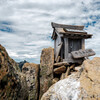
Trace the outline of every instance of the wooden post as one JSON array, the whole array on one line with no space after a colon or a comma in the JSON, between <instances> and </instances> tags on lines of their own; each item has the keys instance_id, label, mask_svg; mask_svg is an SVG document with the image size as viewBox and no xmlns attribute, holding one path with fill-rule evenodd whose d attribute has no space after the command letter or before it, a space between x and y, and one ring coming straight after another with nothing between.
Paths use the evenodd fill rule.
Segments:
<instances>
[{"instance_id":1,"label":"wooden post","mask_svg":"<svg viewBox=\"0 0 100 100\"><path fill-rule=\"evenodd\" d=\"M82 50L85 50L85 39L82 39Z\"/></svg>"},{"instance_id":2,"label":"wooden post","mask_svg":"<svg viewBox=\"0 0 100 100\"><path fill-rule=\"evenodd\" d=\"M56 40L54 40L54 58L56 55Z\"/></svg>"},{"instance_id":3,"label":"wooden post","mask_svg":"<svg viewBox=\"0 0 100 100\"><path fill-rule=\"evenodd\" d=\"M68 38L64 38L64 46L65 44L64 49L64 59L67 59L68 57Z\"/></svg>"},{"instance_id":4,"label":"wooden post","mask_svg":"<svg viewBox=\"0 0 100 100\"><path fill-rule=\"evenodd\" d=\"M61 58L63 61L64 57L64 39L61 38L61 40L63 44L61 50Z\"/></svg>"}]
</instances>

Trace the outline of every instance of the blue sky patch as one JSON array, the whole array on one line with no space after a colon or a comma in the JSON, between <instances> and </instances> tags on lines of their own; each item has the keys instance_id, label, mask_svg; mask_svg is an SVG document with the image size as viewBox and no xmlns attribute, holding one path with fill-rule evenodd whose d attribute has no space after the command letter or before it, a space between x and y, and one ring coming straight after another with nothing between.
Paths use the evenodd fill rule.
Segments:
<instances>
[{"instance_id":1,"label":"blue sky patch","mask_svg":"<svg viewBox=\"0 0 100 100\"><path fill-rule=\"evenodd\" d=\"M5 32L11 33L14 32L12 28L5 26L0 26L0 31Z\"/></svg>"}]
</instances>

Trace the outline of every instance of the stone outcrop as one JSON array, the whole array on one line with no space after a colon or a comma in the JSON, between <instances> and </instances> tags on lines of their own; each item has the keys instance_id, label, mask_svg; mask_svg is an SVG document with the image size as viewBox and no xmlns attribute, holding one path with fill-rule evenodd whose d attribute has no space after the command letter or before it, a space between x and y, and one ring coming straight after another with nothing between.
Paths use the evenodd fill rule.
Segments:
<instances>
[{"instance_id":1,"label":"stone outcrop","mask_svg":"<svg viewBox=\"0 0 100 100\"><path fill-rule=\"evenodd\" d=\"M27 86L26 83L24 75L21 73L17 63L12 59L10 58L5 49L5 48L0 45L0 100L27 100L28 98Z\"/></svg>"},{"instance_id":2,"label":"stone outcrop","mask_svg":"<svg viewBox=\"0 0 100 100\"><path fill-rule=\"evenodd\" d=\"M80 85L79 79L73 75L71 75L71 76L63 80L58 81L58 82L51 86L47 92L45 93L44 94L41 99L42 100L79 100L78 97L79 93L80 93L79 89Z\"/></svg>"},{"instance_id":3,"label":"stone outcrop","mask_svg":"<svg viewBox=\"0 0 100 100\"><path fill-rule=\"evenodd\" d=\"M39 65L38 64L30 63L25 63L23 67L22 68L22 72L25 74L26 78L27 85L28 89L29 96L28 100L38 100L39 96Z\"/></svg>"},{"instance_id":4,"label":"stone outcrop","mask_svg":"<svg viewBox=\"0 0 100 100\"><path fill-rule=\"evenodd\" d=\"M48 91L42 96L41 100L100 100L100 58L98 57L97 57L92 60L85 60L81 66L81 70L79 66L78 70L74 73L73 73L69 76L66 77L68 78L65 78L65 73L62 74L61 77L62 80L59 81L50 87Z\"/></svg>"},{"instance_id":5,"label":"stone outcrop","mask_svg":"<svg viewBox=\"0 0 100 100\"><path fill-rule=\"evenodd\" d=\"M41 57L41 61L39 66L39 64L29 63L25 63L22 68L22 73L20 70L19 66L14 60L10 58L5 49L5 48L0 45L0 100L45 100L100 100L100 58L98 57L96 57L92 60L88 60L90 59L85 60L82 65L72 64L69 65L64 62L65 63L55 63L54 65L54 52L53 48L47 48L42 50Z\"/></svg>"},{"instance_id":6,"label":"stone outcrop","mask_svg":"<svg viewBox=\"0 0 100 100\"><path fill-rule=\"evenodd\" d=\"M54 49L50 47L50 48L43 49L41 55L41 57L40 61L41 59L40 64L40 99L41 97L48 89L52 84L53 75L53 71L54 57Z\"/></svg>"},{"instance_id":7,"label":"stone outcrop","mask_svg":"<svg viewBox=\"0 0 100 100\"><path fill-rule=\"evenodd\" d=\"M83 66L82 64L83 70L82 74L81 72L80 81L82 91L81 95L83 99L84 100L100 100L100 58L98 57L96 57L92 60L88 60L84 61Z\"/></svg>"}]
</instances>

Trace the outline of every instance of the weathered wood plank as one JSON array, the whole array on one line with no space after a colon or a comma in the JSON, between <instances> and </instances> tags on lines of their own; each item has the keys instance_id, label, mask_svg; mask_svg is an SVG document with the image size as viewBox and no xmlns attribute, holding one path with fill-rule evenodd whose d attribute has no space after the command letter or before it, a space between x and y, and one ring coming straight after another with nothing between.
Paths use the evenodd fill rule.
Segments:
<instances>
[{"instance_id":1,"label":"weathered wood plank","mask_svg":"<svg viewBox=\"0 0 100 100\"><path fill-rule=\"evenodd\" d=\"M85 50L85 39L82 39L82 50Z\"/></svg>"},{"instance_id":2,"label":"weathered wood plank","mask_svg":"<svg viewBox=\"0 0 100 100\"><path fill-rule=\"evenodd\" d=\"M65 79L65 73L62 73L60 79L60 80Z\"/></svg>"},{"instance_id":3,"label":"weathered wood plank","mask_svg":"<svg viewBox=\"0 0 100 100\"><path fill-rule=\"evenodd\" d=\"M59 34L60 37L66 37L64 36L71 38L71 37L74 38L85 38L85 39L93 37L92 36L92 34L85 34L74 32L64 32L58 31L56 28L55 31L58 35Z\"/></svg>"},{"instance_id":4,"label":"weathered wood plank","mask_svg":"<svg viewBox=\"0 0 100 100\"><path fill-rule=\"evenodd\" d=\"M72 52L71 53L74 59L75 58L81 58L91 56L95 55L95 52L91 49L87 49L85 50L74 51Z\"/></svg>"},{"instance_id":5,"label":"weathered wood plank","mask_svg":"<svg viewBox=\"0 0 100 100\"><path fill-rule=\"evenodd\" d=\"M60 62L58 63L54 63L54 66L59 66L66 65L70 65L66 62Z\"/></svg>"},{"instance_id":6,"label":"weathered wood plank","mask_svg":"<svg viewBox=\"0 0 100 100\"><path fill-rule=\"evenodd\" d=\"M88 33L83 30L75 30L64 28L64 31L66 32L73 33L82 34L86 34ZM63 31L62 30L62 32L63 32Z\"/></svg>"},{"instance_id":7,"label":"weathered wood plank","mask_svg":"<svg viewBox=\"0 0 100 100\"><path fill-rule=\"evenodd\" d=\"M73 33L68 32L62 33L64 32L59 32L59 34L63 34L64 36L65 38L65 36L70 37L71 37L74 36L80 38L78 37L83 38L91 38L92 36L92 34L85 34ZM73 38L74 38L75 37L73 37Z\"/></svg>"},{"instance_id":8,"label":"weathered wood plank","mask_svg":"<svg viewBox=\"0 0 100 100\"><path fill-rule=\"evenodd\" d=\"M70 69L73 69L75 66L75 64L74 64L70 66Z\"/></svg>"},{"instance_id":9,"label":"weathered wood plank","mask_svg":"<svg viewBox=\"0 0 100 100\"><path fill-rule=\"evenodd\" d=\"M67 72L66 70L65 77L67 78L70 72L70 67L67 67Z\"/></svg>"},{"instance_id":10,"label":"weathered wood plank","mask_svg":"<svg viewBox=\"0 0 100 100\"><path fill-rule=\"evenodd\" d=\"M64 38L64 44L65 46L64 51L64 55L65 57L63 58L67 59L68 57L68 38Z\"/></svg>"},{"instance_id":11,"label":"weathered wood plank","mask_svg":"<svg viewBox=\"0 0 100 100\"><path fill-rule=\"evenodd\" d=\"M56 49L56 54L55 61L56 61L58 56L59 56L60 51L63 43L61 42L62 43L58 45Z\"/></svg>"},{"instance_id":12,"label":"weathered wood plank","mask_svg":"<svg viewBox=\"0 0 100 100\"><path fill-rule=\"evenodd\" d=\"M69 74L70 74L70 70L74 68L75 66L75 64L74 64L69 67L68 65L67 70L65 74L66 79Z\"/></svg>"},{"instance_id":13,"label":"weathered wood plank","mask_svg":"<svg viewBox=\"0 0 100 100\"><path fill-rule=\"evenodd\" d=\"M57 64L60 60L60 56L58 56L56 60L56 62Z\"/></svg>"},{"instance_id":14,"label":"weathered wood plank","mask_svg":"<svg viewBox=\"0 0 100 100\"><path fill-rule=\"evenodd\" d=\"M59 24L52 22L51 24L54 29L55 27L58 28L65 28L72 29L83 30L84 26L72 25Z\"/></svg>"},{"instance_id":15,"label":"weathered wood plank","mask_svg":"<svg viewBox=\"0 0 100 100\"><path fill-rule=\"evenodd\" d=\"M81 64L83 62L83 58L77 59L75 59L73 58L71 52L70 54L69 52L68 57L67 59L63 59L63 62L73 63L77 63Z\"/></svg>"},{"instance_id":16,"label":"weathered wood plank","mask_svg":"<svg viewBox=\"0 0 100 100\"><path fill-rule=\"evenodd\" d=\"M54 41L54 58L56 54L56 38Z\"/></svg>"},{"instance_id":17,"label":"weathered wood plank","mask_svg":"<svg viewBox=\"0 0 100 100\"><path fill-rule=\"evenodd\" d=\"M64 66L60 66L62 67L56 68L54 70L55 75L56 74L60 74L65 72L66 71L66 67Z\"/></svg>"},{"instance_id":18,"label":"weathered wood plank","mask_svg":"<svg viewBox=\"0 0 100 100\"><path fill-rule=\"evenodd\" d=\"M62 60L63 58L64 60L64 41L61 49L61 54L60 55Z\"/></svg>"}]
</instances>

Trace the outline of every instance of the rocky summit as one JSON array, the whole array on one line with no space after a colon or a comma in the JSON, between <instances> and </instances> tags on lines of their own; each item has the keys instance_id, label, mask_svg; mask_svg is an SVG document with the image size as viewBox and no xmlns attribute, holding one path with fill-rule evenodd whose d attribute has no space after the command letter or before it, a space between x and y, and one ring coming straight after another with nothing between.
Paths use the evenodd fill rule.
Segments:
<instances>
[{"instance_id":1,"label":"rocky summit","mask_svg":"<svg viewBox=\"0 0 100 100\"><path fill-rule=\"evenodd\" d=\"M68 76L69 77L59 81L50 87L48 91L43 95L41 100L100 100L100 58L98 57L96 57L92 60L85 60L81 66L81 69L79 71Z\"/></svg>"},{"instance_id":2,"label":"rocky summit","mask_svg":"<svg viewBox=\"0 0 100 100\"><path fill-rule=\"evenodd\" d=\"M25 79L25 76L21 73L18 65L14 60L10 58L5 49L5 48L0 45L0 100L27 100L28 98L28 94L27 87Z\"/></svg>"},{"instance_id":3,"label":"rocky summit","mask_svg":"<svg viewBox=\"0 0 100 100\"><path fill-rule=\"evenodd\" d=\"M54 49L50 47L48 48L43 49L41 55L40 60L40 64L31 63L25 62L24 65L21 66L21 71L19 64L14 61L14 60L10 58L4 47L1 44L0 46L0 100L100 100L100 58L98 57L96 57L92 60L87 59L80 65L74 64L66 65L66 63L58 63L54 64Z\"/></svg>"}]
</instances>

